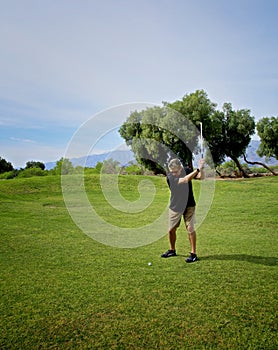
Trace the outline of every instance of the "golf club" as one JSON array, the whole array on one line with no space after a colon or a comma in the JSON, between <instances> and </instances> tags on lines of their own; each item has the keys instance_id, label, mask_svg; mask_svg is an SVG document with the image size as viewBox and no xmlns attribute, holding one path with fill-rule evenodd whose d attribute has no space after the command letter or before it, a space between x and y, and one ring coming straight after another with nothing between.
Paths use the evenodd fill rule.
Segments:
<instances>
[{"instance_id":1,"label":"golf club","mask_svg":"<svg viewBox=\"0 0 278 350\"><path fill-rule=\"evenodd\" d=\"M200 123L200 141L201 153L201 157L202 159L204 155L203 154L203 131L202 122L198 122Z\"/></svg>"}]
</instances>

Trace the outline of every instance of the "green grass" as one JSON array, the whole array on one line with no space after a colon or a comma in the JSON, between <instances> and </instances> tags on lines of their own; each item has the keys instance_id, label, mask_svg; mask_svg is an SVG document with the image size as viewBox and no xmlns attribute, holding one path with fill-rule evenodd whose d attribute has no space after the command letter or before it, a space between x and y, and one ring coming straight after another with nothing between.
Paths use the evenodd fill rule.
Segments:
<instances>
[{"instance_id":1,"label":"green grass","mask_svg":"<svg viewBox=\"0 0 278 350\"><path fill-rule=\"evenodd\" d=\"M178 232L177 251L179 255L175 258L161 259L160 254L168 248L165 223L165 236L152 244L134 249L121 249L102 245L82 233L73 222L66 209L61 192L59 177L49 177L0 181L0 225L1 229L0 260L1 303L0 308L0 349L264 349L277 349L277 266L278 262L277 249L277 204L278 178L271 177L234 181L217 181L213 203L207 218L197 232L200 262L188 265L184 261L189 249L187 237L181 227ZM161 205L167 203L169 194L164 178L150 178L157 186L157 197L151 207L142 214L129 214L122 221L117 211L103 205L103 198L96 175L85 178L90 200L95 199L99 202L99 215L108 216L111 223L127 225L144 223L158 213ZM125 198L133 201L139 198L137 187L138 181L147 177L133 177L121 176L119 188ZM200 183L194 182L194 186L197 192ZM147 266L150 260L153 266Z\"/></svg>"}]
</instances>

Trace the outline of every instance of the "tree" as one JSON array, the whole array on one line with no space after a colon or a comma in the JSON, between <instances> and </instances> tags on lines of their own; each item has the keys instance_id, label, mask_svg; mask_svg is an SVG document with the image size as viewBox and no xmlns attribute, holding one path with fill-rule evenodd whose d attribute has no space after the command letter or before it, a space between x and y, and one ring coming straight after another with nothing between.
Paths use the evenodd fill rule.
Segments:
<instances>
[{"instance_id":1,"label":"tree","mask_svg":"<svg viewBox=\"0 0 278 350\"><path fill-rule=\"evenodd\" d=\"M118 161L114 160L111 158L108 159L103 161L102 169L102 173L109 174L118 174L120 170L120 163Z\"/></svg>"},{"instance_id":2,"label":"tree","mask_svg":"<svg viewBox=\"0 0 278 350\"><path fill-rule=\"evenodd\" d=\"M236 111L232 109L231 103L225 103L223 106L223 111L216 111L211 118L211 124L212 132L206 135L206 140L210 150L213 159L216 166L221 164L224 160L226 156L233 160L244 177L248 177L248 175L240 163L238 158L244 155L247 147L251 140L251 136L255 133L255 124L254 117L250 115L250 110L246 109L241 109Z\"/></svg>"},{"instance_id":3,"label":"tree","mask_svg":"<svg viewBox=\"0 0 278 350\"><path fill-rule=\"evenodd\" d=\"M214 164L215 166L222 164L225 160L226 157L230 157L235 163L243 176L248 177L247 173L240 163L238 158L243 155L255 131L255 122L248 109L233 110L231 103L224 103L222 111L216 110L216 104L210 101L206 93L202 90L197 90L195 93L185 96L182 101L178 101L167 105L181 112L199 128L199 123L202 122L204 135L206 143L210 150ZM212 160L208 159L206 160L209 162Z\"/></svg>"},{"instance_id":4,"label":"tree","mask_svg":"<svg viewBox=\"0 0 278 350\"><path fill-rule=\"evenodd\" d=\"M34 168L39 168L43 170L45 170L45 164L41 162L37 161L28 161L26 164L26 165L25 169Z\"/></svg>"},{"instance_id":5,"label":"tree","mask_svg":"<svg viewBox=\"0 0 278 350\"><path fill-rule=\"evenodd\" d=\"M205 122L207 131L210 125L209 120L210 116L214 111L216 105L209 100L206 93L202 90L198 90L190 95L185 95L182 100L171 103L163 102L164 107L158 107L148 108L140 112L136 111L131 113L128 119L121 127L119 131L121 135L125 140L128 146L131 146L136 158L137 162L141 164L146 168L152 171L156 174L165 172L167 161L172 157L179 157L184 164L192 165L192 152L197 149L198 141L198 133L195 125L200 129L199 122Z\"/></svg>"},{"instance_id":6,"label":"tree","mask_svg":"<svg viewBox=\"0 0 278 350\"><path fill-rule=\"evenodd\" d=\"M53 169L54 174L61 175L65 175L72 174L74 170L73 164L72 163L69 159L65 158L61 158L58 162L57 160L55 167Z\"/></svg>"},{"instance_id":7,"label":"tree","mask_svg":"<svg viewBox=\"0 0 278 350\"><path fill-rule=\"evenodd\" d=\"M222 111L216 110L216 104L210 101L204 90L198 90L193 93L185 95L182 99L171 103L163 102L164 107L153 107L140 112L136 111L132 113L127 120L121 127L119 131L121 135L132 149L138 162L155 173L165 173L166 162L172 157L178 157L183 163L192 166L192 153L198 153L198 134L195 130L200 129L200 123L202 123L204 136L212 156L214 165L219 165L224 162L226 157L230 157L236 164L243 176L248 177L247 173L238 160L244 153L248 145L255 130L255 122L248 109L233 110L231 103L224 103ZM208 163L211 163L211 159L207 158Z\"/></svg>"},{"instance_id":8,"label":"tree","mask_svg":"<svg viewBox=\"0 0 278 350\"><path fill-rule=\"evenodd\" d=\"M273 174L273 175L277 175L272 169L265 164L261 162L257 161L254 162L247 160L245 153L243 156L244 160L247 164L255 165L259 165L263 167Z\"/></svg>"},{"instance_id":9,"label":"tree","mask_svg":"<svg viewBox=\"0 0 278 350\"><path fill-rule=\"evenodd\" d=\"M278 160L278 117L270 117L272 118L265 117L258 121L256 125L259 137L260 137L261 141L259 148L257 151L258 155L262 157L265 156L268 158L270 157L274 157Z\"/></svg>"},{"instance_id":10,"label":"tree","mask_svg":"<svg viewBox=\"0 0 278 350\"><path fill-rule=\"evenodd\" d=\"M6 172L13 171L14 169L11 163L7 161L3 158L0 157L0 173L4 173Z\"/></svg>"},{"instance_id":11,"label":"tree","mask_svg":"<svg viewBox=\"0 0 278 350\"><path fill-rule=\"evenodd\" d=\"M99 173L101 173L101 170L103 166L103 162L98 161L95 167L96 171Z\"/></svg>"}]
</instances>

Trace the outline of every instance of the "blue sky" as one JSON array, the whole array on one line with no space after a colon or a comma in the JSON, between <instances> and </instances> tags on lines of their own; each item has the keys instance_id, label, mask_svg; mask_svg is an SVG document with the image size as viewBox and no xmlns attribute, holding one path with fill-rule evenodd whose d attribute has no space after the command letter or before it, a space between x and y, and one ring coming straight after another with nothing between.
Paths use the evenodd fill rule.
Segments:
<instances>
[{"instance_id":1,"label":"blue sky","mask_svg":"<svg viewBox=\"0 0 278 350\"><path fill-rule=\"evenodd\" d=\"M216 102L220 110L224 102L231 102L235 109L248 108L257 120L265 116L277 116L278 78L278 28L277 24L278 4L277 0L236 0L232 1L218 0L117 0L74 0L12 0L8 1L0 0L0 156L11 162L16 167L24 167L27 161L36 160L45 162L58 160L64 155L68 143L76 130L93 115L116 105L137 102L159 104L163 101L173 101L198 89L205 89L211 101ZM101 146L98 152L111 149L121 141L115 132ZM103 123L109 127L110 120L103 118Z\"/></svg>"}]
</instances>

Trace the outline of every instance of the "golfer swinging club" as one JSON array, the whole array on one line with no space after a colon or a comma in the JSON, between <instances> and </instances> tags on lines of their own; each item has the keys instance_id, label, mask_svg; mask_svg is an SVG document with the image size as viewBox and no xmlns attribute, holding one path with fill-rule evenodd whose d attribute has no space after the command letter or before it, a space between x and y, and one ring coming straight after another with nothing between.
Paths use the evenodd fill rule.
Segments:
<instances>
[{"instance_id":1,"label":"golfer swinging club","mask_svg":"<svg viewBox=\"0 0 278 350\"><path fill-rule=\"evenodd\" d=\"M193 170L187 167L184 169L179 159L173 159L168 163L169 172L167 176L167 182L171 192L169 211L169 229L168 234L170 246L170 249L161 255L161 257L166 258L176 256L175 244L176 242L176 229L180 226L181 218L183 217L189 236L189 240L191 248L191 252L189 256L186 260L187 263L196 262L198 259L196 253L196 233L194 228L195 218L195 207L196 205L193 193L191 180L194 178L202 179L203 177L204 160L202 158L199 162L199 168Z\"/></svg>"}]
</instances>

